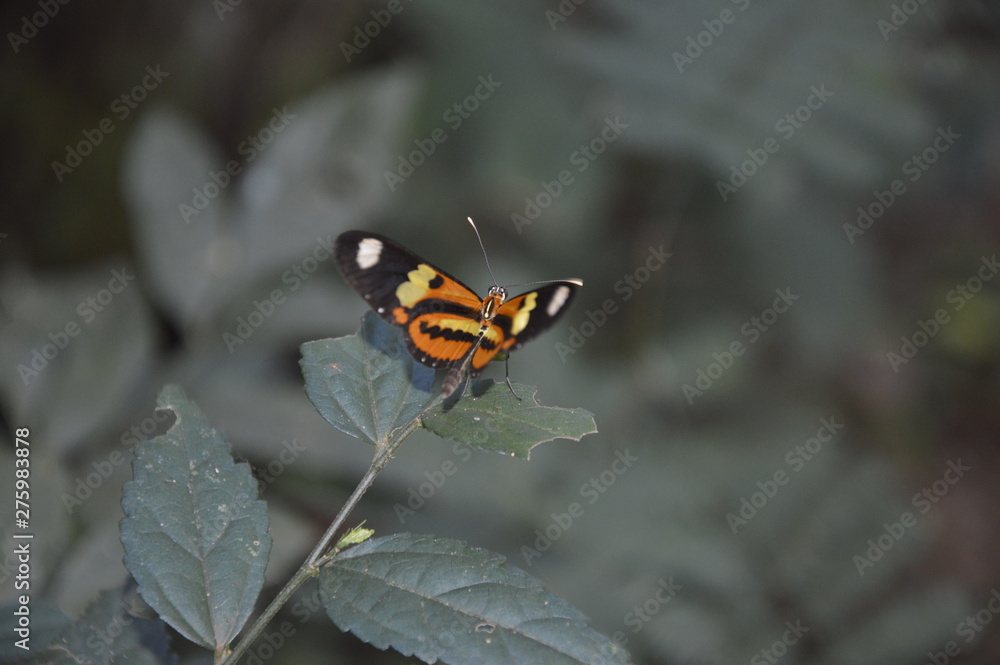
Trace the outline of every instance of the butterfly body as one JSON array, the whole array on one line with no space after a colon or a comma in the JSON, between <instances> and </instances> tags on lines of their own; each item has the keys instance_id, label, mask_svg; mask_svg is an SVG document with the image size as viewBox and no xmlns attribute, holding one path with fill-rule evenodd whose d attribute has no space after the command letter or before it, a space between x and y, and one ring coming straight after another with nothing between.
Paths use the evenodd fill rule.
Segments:
<instances>
[{"instance_id":1,"label":"butterfly body","mask_svg":"<svg viewBox=\"0 0 1000 665\"><path fill-rule=\"evenodd\" d=\"M467 373L474 377L498 354L516 349L549 327L563 312L570 303L580 282L576 280L557 281L510 299L505 288L494 284L483 298L460 281L393 241L381 235L360 231L347 231L339 236L335 245L335 258L339 269L347 281L385 321L403 329L407 349L417 361L432 368L449 370L441 394L447 396L453 393Z\"/></svg>"}]
</instances>

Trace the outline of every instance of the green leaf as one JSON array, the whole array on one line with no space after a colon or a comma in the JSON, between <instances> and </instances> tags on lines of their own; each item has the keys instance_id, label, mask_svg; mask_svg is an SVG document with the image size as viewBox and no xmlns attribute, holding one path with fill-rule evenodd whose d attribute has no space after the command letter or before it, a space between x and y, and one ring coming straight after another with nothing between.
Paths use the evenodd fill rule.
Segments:
<instances>
[{"instance_id":1,"label":"green leaf","mask_svg":"<svg viewBox=\"0 0 1000 665\"><path fill-rule=\"evenodd\" d=\"M381 649L392 648L405 655L413 655L428 663L498 663L595 664L628 663L627 655L611 641L587 626L585 617L561 599L547 592L536 579L508 564L502 556L466 545L460 541L404 533L371 540L338 554L320 573L320 596L329 616L340 628Z\"/></svg>"},{"instance_id":2,"label":"green leaf","mask_svg":"<svg viewBox=\"0 0 1000 665\"><path fill-rule=\"evenodd\" d=\"M345 433L379 446L392 439L393 433L419 419L427 429L442 437L466 443L481 449L528 458L534 445L557 438L579 439L597 431L592 412L584 410L542 406L535 399L536 387L514 384L519 400L504 385L488 380L476 382L463 397L444 400L433 396L434 371L414 361L406 350L401 331L369 312L364 315L361 329L355 335L303 343L301 365L309 398L326 420Z\"/></svg>"},{"instance_id":3,"label":"green leaf","mask_svg":"<svg viewBox=\"0 0 1000 665\"><path fill-rule=\"evenodd\" d=\"M176 658L168 653L169 642L163 622L136 617L128 611L129 601L121 589L104 591L96 601L91 604L80 618L63 632L61 636L42 654L42 661L48 665L76 665L83 663L98 665L111 665L115 663L128 663L132 665L157 665L176 662Z\"/></svg>"},{"instance_id":4,"label":"green leaf","mask_svg":"<svg viewBox=\"0 0 1000 665\"><path fill-rule=\"evenodd\" d=\"M214 257L228 215L221 199L197 210L192 193L206 187L206 176L224 160L200 131L194 121L170 110L159 108L142 114L125 149L122 176L123 197L135 222L132 228L135 247L141 258L144 280L143 287L172 321L184 328L194 325L199 316L206 316L207 303L216 302L220 287L219 268Z\"/></svg>"},{"instance_id":5,"label":"green leaf","mask_svg":"<svg viewBox=\"0 0 1000 665\"><path fill-rule=\"evenodd\" d=\"M400 330L381 321L373 311L364 315L361 329L354 335L305 343L301 346L302 358L300 362L305 379L307 395L326 420L345 433L377 445L385 444L395 430L408 425L416 419L432 396L434 371L415 362L405 348Z\"/></svg>"},{"instance_id":6,"label":"green leaf","mask_svg":"<svg viewBox=\"0 0 1000 665\"><path fill-rule=\"evenodd\" d=\"M505 384L484 380L473 385L468 394L453 405L439 400L420 416L424 426L436 435L465 443L481 449L528 458L533 447L540 443L558 438L580 440L583 436L597 431L593 414L582 408L570 408L541 406L534 397L538 388L514 383L514 390L523 400L518 401Z\"/></svg>"},{"instance_id":7,"label":"green leaf","mask_svg":"<svg viewBox=\"0 0 1000 665\"><path fill-rule=\"evenodd\" d=\"M265 503L257 499L257 483L246 463L236 464L221 434L210 427L203 413L175 386L165 386L157 400L158 408L173 410L177 421L165 435L138 444L133 468L134 478L124 486L123 507L127 517L121 523L122 541L126 551L125 564L139 585L139 593L165 620L187 638L213 651L229 643L247 620L261 587L271 544Z\"/></svg>"}]
</instances>

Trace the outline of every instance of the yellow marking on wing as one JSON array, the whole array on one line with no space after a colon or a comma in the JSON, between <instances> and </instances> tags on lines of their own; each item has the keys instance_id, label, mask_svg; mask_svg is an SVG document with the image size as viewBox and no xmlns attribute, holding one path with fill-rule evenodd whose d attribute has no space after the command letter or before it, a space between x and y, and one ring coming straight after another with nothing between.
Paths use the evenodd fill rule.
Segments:
<instances>
[{"instance_id":1,"label":"yellow marking on wing","mask_svg":"<svg viewBox=\"0 0 1000 665\"><path fill-rule=\"evenodd\" d=\"M451 329L471 333L469 334L478 335L480 330L480 323L475 320L467 318L453 318L442 316L432 322L442 329Z\"/></svg>"},{"instance_id":2,"label":"yellow marking on wing","mask_svg":"<svg viewBox=\"0 0 1000 665\"><path fill-rule=\"evenodd\" d=\"M411 308L420 300L425 297L430 287L429 282L437 276L437 272L430 266L426 264L420 264L416 269L411 271L407 274L408 280L402 283L397 287L396 295L401 305L407 308Z\"/></svg>"},{"instance_id":3,"label":"yellow marking on wing","mask_svg":"<svg viewBox=\"0 0 1000 665\"><path fill-rule=\"evenodd\" d=\"M521 305L518 309L516 314L512 318L511 331L511 335L515 336L521 332L527 325L530 318L530 313L536 306L537 292L533 292L526 295Z\"/></svg>"}]
</instances>

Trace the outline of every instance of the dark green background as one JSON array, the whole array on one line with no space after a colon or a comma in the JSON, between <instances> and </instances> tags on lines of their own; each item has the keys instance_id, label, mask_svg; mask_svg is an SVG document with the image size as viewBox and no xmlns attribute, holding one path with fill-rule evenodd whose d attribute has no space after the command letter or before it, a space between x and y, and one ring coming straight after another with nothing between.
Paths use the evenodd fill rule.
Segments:
<instances>
[{"instance_id":1,"label":"dark green background","mask_svg":"<svg viewBox=\"0 0 1000 665\"><path fill-rule=\"evenodd\" d=\"M276 538L265 596L297 565L366 467L371 450L325 425L304 395L297 365L299 343L356 331L364 305L316 248L350 227L384 232L484 292L491 282L465 216L476 218L500 283L578 276L586 282L575 305L553 329L511 358L513 379L538 386L543 403L593 410L600 434L541 446L528 462L475 452L418 433L407 443L354 515L382 535L402 530L453 537L505 554L586 613L604 634L623 633L636 663L737 663L750 661L798 621L810 630L788 648L780 663L921 664L954 641L952 663L987 662L1000 656L995 627L968 634L964 617L984 610L999 581L997 504L1000 289L989 264L998 246L998 34L995 3L608 2L484 2L88 3L72 0L24 42L10 43L44 2L3 3L0 118L0 343L0 417L5 435L30 426L34 444L33 527L44 536L33 561L39 595L74 616L102 590L126 581L117 531L136 429L154 432L153 398L165 382L179 383L259 474ZM401 662L331 628L304 596L284 615L298 630L271 662ZM237 175L187 223L181 208L232 161ZM855 558L903 520L914 524L861 576ZM19 371L67 325L77 332L35 377ZM58 177L53 166L100 128L111 128L73 170ZM763 487L775 492L735 534L726 518ZM385 174L418 147L435 147L410 176L389 186ZM271 315L240 345L225 337L269 298ZM844 425L808 459L795 452L821 429L824 419ZM401 525L397 508L423 486L431 498ZM125 99L149 72L166 74L131 109ZM521 556L547 528L559 536L539 558ZM905 338L923 343L907 363L892 362ZM516 224L528 198L545 207L530 224ZM778 290L798 297L785 312L769 318ZM753 173L733 193L719 194L735 169ZM104 293L115 272L135 276L120 293ZM716 376L703 394L688 398L701 370ZM680 587L665 605L652 600L669 580ZM609 472L618 454L639 458L621 474ZM874 216L866 231L853 234L861 206ZM913 497L938 481L934 504ZM553 528L577 504L572 525Z\"/></svg>"}]
</instances>

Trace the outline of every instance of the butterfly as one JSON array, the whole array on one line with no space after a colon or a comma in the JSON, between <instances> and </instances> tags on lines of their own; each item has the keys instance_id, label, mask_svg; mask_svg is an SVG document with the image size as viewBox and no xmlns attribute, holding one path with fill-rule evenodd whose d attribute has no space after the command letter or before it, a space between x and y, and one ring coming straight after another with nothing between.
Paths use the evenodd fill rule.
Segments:
<instances>
[{"instance_id":1,"label":"butterfly","mask_svg":"<svg viewBox=\"0 0 1000 665\"><path fill-rule=\"evenodd\" d=\"M449 370L442 385L442 397L451 396L467 375L475 378L497 354L508 354L550 327L566 310L583 281L575 279L559 280L509 299L507 289L494 283L483 298L459 280L388 238L379 234L354 230L340 234L335 243L334 253L336 264L347 282L383 320L402 329L407 349L415 360L428 367ZM513 393L508 374L507 383Z\"/></svg>"}]
</instances>

